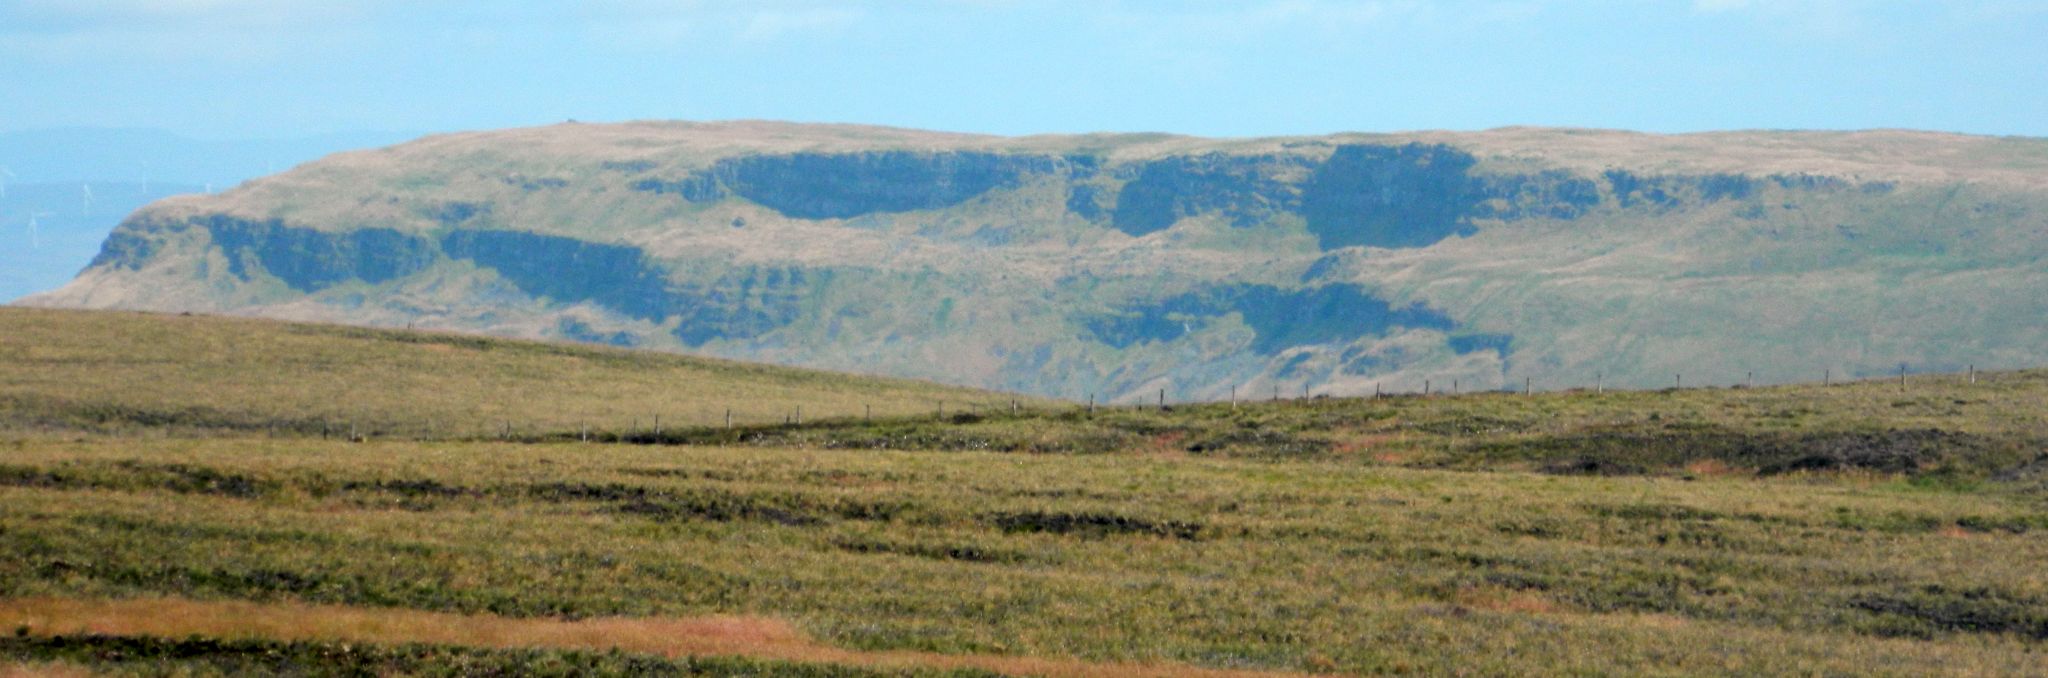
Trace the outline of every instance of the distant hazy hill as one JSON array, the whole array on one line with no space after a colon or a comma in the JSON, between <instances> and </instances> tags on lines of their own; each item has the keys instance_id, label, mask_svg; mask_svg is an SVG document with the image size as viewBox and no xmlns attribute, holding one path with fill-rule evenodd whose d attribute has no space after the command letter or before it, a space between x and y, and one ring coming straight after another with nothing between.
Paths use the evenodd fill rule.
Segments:
<instances>
[{"instance_id":1,"label":"distant hazy hill","mask_svg":"<svg viewBox=\"0 0 2048 678\"><path fill-rule=\"evenodd\" d=\"M403 140L405 136L393 133L363 132L280 139L198 140L161 130L120 128L69 128L8 132L0 132L0 165L14 173L13 181L29 183L103 181L143 183L166 182L226 188L245 179L285 170L299 163L338 151L379 146Z\"/></svg>"},{"instance_id":2,"label":"distant hazy hill","mask_svg":"<svg viewBox=\"0 0 2048 678\"><path fill-rule=\"evenodd\" d=\"M142 183L95 181L83 182L8 183L5 194L0 196L0 303L61 286L85 268L123 217L146 204L175 194L202 192L203 186L160 182Z\"/></svg>"},{"instance_id":3,"label":"distant hazy hill","mask_svg":"<svg viewBox=\"0 0 2048 678\"><path fill-rule=\"evenodd\" d=\"M131 215L76 282L29 302L49 306L216 311L391 326L409 324L670 349L762 361L908 376L1078 398L1213 398L1314 388L1327 393L1457 387L1633 385L1693 384L1788 381L1967 365L2014 367L2048 363L2048 141L1908 132L1740 132L1668 136L1566 129L1222 140L1156 135L992 137L864 127L742 122L580 125L436 136L385 149L341 154L213 196L173 197Z\"/></svg>"},{"instance_id":4,"label":"distant hazy hill","mask_svg":"<svg viewBox=\"0 0 2048 678\"><path fill-rule=\"evenodd\" d=\"M122 217L145 204L171 195L229 188L242 180L273 173L336 151L377 146L403 140L402 136L385 133L361 133L274 140L202 141L158 130L77 128L0 133L0 303L60 286L84 268Z\"/></svg>"}]
</instances>

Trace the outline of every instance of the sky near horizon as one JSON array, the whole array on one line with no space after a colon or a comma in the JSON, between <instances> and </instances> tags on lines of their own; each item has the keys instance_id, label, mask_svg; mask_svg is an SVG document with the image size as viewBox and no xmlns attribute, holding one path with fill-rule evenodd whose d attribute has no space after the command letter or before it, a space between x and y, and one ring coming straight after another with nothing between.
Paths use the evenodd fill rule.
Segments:
<instances>
[{"instance_id":1,"label":"sky near horizon","mask_svg":"<svg viewBox=\"0 0 2048 678\"><path fill-rule=\"evenodd\" d=\"M367 0L0 0L0 132L61 127L158 128L200 138L290 137L366 130L432 132L584 121L748 118L860 123L1000 134L1156 130L1216 137L1540 125L1621 128L1663 132L1758 128L1843 129L1898 127L1986 134L2048 136L2048 0L1513 0L1424 2L1401 0L1083 1L1023 0L499 1Z\"/></svg>"}]
</instances>

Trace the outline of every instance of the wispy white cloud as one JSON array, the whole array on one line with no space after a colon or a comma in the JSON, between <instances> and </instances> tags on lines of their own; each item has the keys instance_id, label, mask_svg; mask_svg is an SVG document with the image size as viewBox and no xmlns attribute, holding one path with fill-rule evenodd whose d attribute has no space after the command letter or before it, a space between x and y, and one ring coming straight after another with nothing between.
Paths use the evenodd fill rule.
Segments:
<instances>
[{"instance_id":1,"label":"wispy white cloud","mask_svg":"<svg viewBox=\"0 0 2048 678\"><path fill-rule=\"evenodd\" d=\"M859 21L865 15L862 11L846 6L819 6L776 9L761 9L744 16L745 27L736 35L739 40L756 43L770 42L793 37L841 31Z\"/></svg>"},{"instance_id":2,"label":"wispy white cloud","mask_svg":"<svg viewBox=\"0 0 2048 678\"><path fill-rule=\"evenodd\" d=\"M1091 13L1095 20L1118 29L1156 38L1191 40L1240 39L1256 37L1282 30L1351 30L1382 24L1402 15L1410 15L1427 7L1424 3L1395 0L1370 0L1358 2L1340 2L1329 0L1261 0L1256 2L1220 3L1187 3L1167 6L1115 4L1106 5Z\"/></svg>"},{"instance_id":3,"label":"wispy white cloud","mask_svg":"<svg viewBox=\"0 0 2048 678\"><path fill-rule=\"evenodd\" d=\"M1929 28L1910 22L1932 20L1955 26L1988 25L2005 21L2024 20L2048 16L2048 0L1943 0L1939 2L1911 3L1892 0L1689 0L1693 13L1703 16L1743 17L1809 34L1853 35L1881 29L1912 31Z\"/></svg>"},{"instance_id":4,"label":"wispy white cloud","mask_svg":"<svg viewBox=\"0 0 2048 678\"><path fill-rule=\"evenodd\" d=\"M1560 0L1477 0L1454 2L1411 0L1248 0L1233 2L1195 2L1160 4L1132 2L1108 3L1082 13L1097 24L1149 40L1193 46L1220 41L1238 42L1283 39L1320 39L1334 45L1372 33L1420 27L1445 28L1474 27L1531 20L1564 2Z\"/></svg>"},{"instance_id":5,"label":"wispy white cloud","mask_svg":"<svg viewBox=\"0 0 2048 678\"><path fill-rule=\"evenodd\" d=\"M40 59L85 60L247 61L267 59L336 43L352 32L354 24L379 5L392 4L384 0L17 0L0 4L0 51L33 55Z\"/></svg>"},{"instance_id":6,"label":"wispy white cloud","mask_svg":"<svg viewBox=\"0 0 2048 678\"><path fill-rule=\"evenodd\" d=\"M1691 0L1695 14L1728 18L1746 18L1757 22L1765 30L1798 39L1844 40L1866 36L1877 25L1873 11L1881 8L1879 3L1872 0Z\"/></svg>"},{"instance_id":7,"label":"wispy white cloud","mask_svg":"<svg viewBox=\"0 0 2048 678\"><path fill-rule=\"evenodd\" d=\"M108 60L141 58L186 61L261 61L342 49L362 49L375 42L438 41L456 48L512 44L541 35L581 36L600 49L663 51L704 44L765 44L844 31L869 16L861 4L823 0L769 0L748 3L701 0L593 0L577 3L417 3L400 0L0 0L0 52L36 55L43 59Z\"/></svg>"},{"instance_id":8,"label":"wispy white cloud","mask_svg":"<svg viewBox=\"0 0 2048 678\"><path fill-rule=\"evenodd\" d=\"M666 52L703 44L758 45L836 34L870 18L870 13L858 3L832 2L821 0L785 0L750 3L681 2L649 0L604 0L584 4L571 23L600 45L640 52Z\"/></svg>"},{"instance_id":9,"label":"wispy white cloud","mask_svg":"<svg viewBox=\"0 0 2048 678\"><path fill-rule=\"evenodd\" d=\"M308 25L355 17L379 5L395 4L390 0L14 0L0 4L0 12L13 19L13 29L86 31L116 27L143 27L176 28L202 24L236 26L281 26Z\"/></svg>"},{"instance_id":10,"label":"wispy white cloud","mask_svg":"<svg viewBox=\"0 0 2048 678\"><path fill-rule=\"evenodd\" d=\"M1693 0L1692 4L1693 10L1700 13L1715 14L1747 9L1760 3L1755 0Z\"/></svg>"}]
</instances>

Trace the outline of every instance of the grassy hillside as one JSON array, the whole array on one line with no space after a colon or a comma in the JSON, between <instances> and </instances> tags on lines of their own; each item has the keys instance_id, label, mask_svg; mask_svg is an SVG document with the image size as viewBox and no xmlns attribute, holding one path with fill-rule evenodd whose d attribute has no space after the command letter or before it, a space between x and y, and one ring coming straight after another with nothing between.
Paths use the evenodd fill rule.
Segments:
<instances>
[{"instance_id":1,"label":"grassy hillside","mask_svg":"<svg viewBox=\"0 0 2048 678\"><path fill-rule=\"evenodd\" d=\"M954 408L1009 406L1009 396L924 383L578 345L511 340L450 333L381 330L224 317L0 308L0 430L16 435L44 430L191 434L205 432L345 436L352 428L361 435L439 438L503 436L508 423L513 435L584 430L613 435L652 431L658 416L664 427L723 424L728 407L737 426L777 422L796 417L892 416Z\"/></svg>"},{"instance_id":2,"label":"grassy hillside","mask_svg":"<svg viewBox=\"0 0 2048 678\"><path fill-rule=\"evenodd\" d=\"M809 646L857 652L934 653L1000 672L1002 657L1329 673L1769 673L2026 674L2048 640L2048 587L2040 570L2048 512L2036 496L1962 492L1859 474L1765 478L1711 475L1692 480L1407 469L1315 461L1236 462L1198 458L556 445L110 440L15 443L0 471L0 596L0 622L38 638L98 632L153 638L301 639L308 635L376 645L404 639L367 631L309 629L292 604L340 605L370 628L415 610L454 614L490 629L494 619L628 617L659 626L726 614L789 621ZM112 601L164 598L195 601L179 616L115 604L52 605L51 600ZM436 635L440 644L495 646L487 632ZM0 644L0 657L45 659L42 644ZM692 644L626 645L642 653L692 652ZM866 663L868 655L816 655L844 663ZM253 608L220 607L207 601L253 601ZM694 651L750 654L748 647ZM535 635L534 647L564 647Z\"/></svg>"},{"instance_id":3,"label":"grassy hillside","mask_svg":"<svg viewBox=\"0 0 2048 678\"><path fill-rule=\"evenodd\" d=\"M73 284L24 302L50 306L216 312L387 327L425 327L641 347L768 363L883 374L1064 398L1135 402L1165 387L1181 399L1224 399L1232 387L1365 395L1376 385L1458 381L1473 388L1592 383L1655 388L1682 371L1695 384L1792 383L1836 375L2022 367L2048 362L2048 328L2028 320L2048 312L2048 141L1902 131L1661 134L1543 128L1249 139L1112 134L999 137L836 125L641 122L444 134L385 149L341 154L219 194L163 200L132 215Z\"/></svg>"},{"instance_id":4,"label":"grassy hillside","mask_svg":"<svg viewBox=\"0 0 2048 678\"><path fill-rule=\"evenodd\" d=\"M1293 399L1109 408L1061 402L926 415L919 398L959 393L926 386L578 347L217 318L10 311L4 315L8 434L0 450L0 630L0 670L283 673L318 665L370 672L838 676L1150 676L1652 674L2028 675L2048 648L2048 401L2048 372L2006 372L1784 387ZM585 443L570 417L544 411L616 403L608 389L545 388L588 377L647 393L690 379L756 394L832 392L847 403L898 393L893 415L646 431ZM406 383L353 409L417 423L429 413L524 408L541 424L517 440L323 440L306 435L250 435L278 413ZM376 378L333 386L349 370Z\"/></svg>"},{"instance_id":5,"label":"grassy hillside","mask_svg":"<svg viewBox=\"0 0 2048 678\"><path fill-rule=\"evenodd\" d=\"M839 449L907 449L1074 454L1139 453L1171 457L1283 461L1298 460L1417 468L1533 472L1553 475L1680 477L1720 476L1776 477L1828 472L1879 474L1925 483L1979 487L1994 479L2048 490L2048 397L2048 370L1964 375L1927 375L1826 385L1554 393L1402 394L1376 398L1259 399L1242 402L1105 408L1093 413L1075 405L1007 412L867 421L818 421L795 427L679 429L641 442Z\"/></svg>"}]
</instances>

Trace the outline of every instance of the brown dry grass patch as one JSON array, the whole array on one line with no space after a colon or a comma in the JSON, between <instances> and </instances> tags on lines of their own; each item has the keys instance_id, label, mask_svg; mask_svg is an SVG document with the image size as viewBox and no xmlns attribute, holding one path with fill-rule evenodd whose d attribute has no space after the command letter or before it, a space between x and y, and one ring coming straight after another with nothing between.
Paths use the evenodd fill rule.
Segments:
<instances>
[{"instance_id":1,"label":"brown dry grass patch","mask_svg":"<svg viewBox=\"0 0 2048 678\"><path fill-rule=\"evenodd\" d=\"M59 663L23 663L0 665L0 678L84 678L94 675L88 670L81 667Z\"/></svg>"},{"instance_id":2,"label":"brown dry grass patch","mask_svg":"<svg viewBox=\"0 0 2048 678\"><path fill-rule=\"evenodd\" d=\"M1182 432L1169 432L1151 437L1139 451L1141 455L1150 458L1166 460L1178 460L1187 459L1189 455L1184 445L1186 434Z\"/></svg>"},{"instance_id":3,"label":"brown dry grass patch","mask_svg":"<svg viewBox=\"0 0 2048 678\"><path fill-rule=\"evenodd\" d=\"M1558 603L1544 596L1524 591L1513 591L1495 588L1469 588L1460 591L1455 601L1464 606L1498 612L1505 612L1538 615L1554 614L1561 611Z\"/></svg>"},{"instance_id":4,"label":"brown dry grass patch","mask_svg":"<svg viewBox=\"0 0 2048 678\"><path fill-rule=\"evenodd\" d=\"M40 635L90 634L169 637L201 636L226 639L312 640L381 643L412 642L475 647L618 650L667 656L740 656L787 661L892 668L974 668L1008 674L1067 678L1156 677L1249 678L1307 674L1209 669L1164 663L1087 662L1073 659L947 654L905 651L856 651L827 646L810 639L784 620L751 616L712 616L688 618L604 618L573 621L341 606L159 598L115 600L27 598L0 601L0 627L25 627ZM26 675L69 675L41 673L42 666L23 666Z\"/></svg>"},{"instance_id":5,"label":"brown dry grass patch","mask_svg":"<svg viewBox=\"0 0 2048 678\"><path fill-rule=\"evenodd\" d=\"M1743 470L1733 467L1718 459L1703 459L1687 464L1683 469L1688 473L1698 477L1726 477L1749 474Z\"/></svg>"},{"instance_id":6,"label":"brown dry grass patch","mask_svg":"<svg viewBox=\"0 0 2048 678\"><path fill-rule=\"evenodd\" d=\"M1388 444L1400 441L1401 437L1394 433L1365 433L1341 437L1335 441L1332 450L1334 456L1347 457L1354 457L1365 454L1378 463L1387 464L1403 464L1414 457L1413 450L1392 450L1384 449Z\"/></svg>"}]
</instances>

